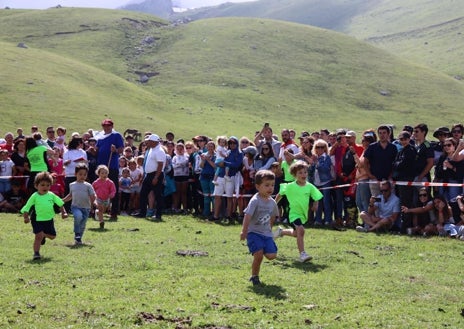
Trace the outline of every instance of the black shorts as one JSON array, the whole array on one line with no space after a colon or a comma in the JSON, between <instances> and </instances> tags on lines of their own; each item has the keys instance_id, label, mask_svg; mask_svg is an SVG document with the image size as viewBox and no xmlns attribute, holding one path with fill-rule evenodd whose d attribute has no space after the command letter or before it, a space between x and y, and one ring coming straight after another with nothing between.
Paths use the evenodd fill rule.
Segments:
<instances>
[{"instance_id":1,"label":"black shorts","mask_svg":"<svg viewBox=\"0 0 464 329\"><path fill-rule=\"evenodd\" d=\"M56 236L56 231L54 225L54 221L52 218L51 220L43 221L31 221L31 224L33 228L33 233L36 234L42 232L43 232L48 235Z\"/></svg>"},{"instance_id":2,"label":"black shorts","mask_svg":"<svg viewBox=\"0 0 464 329\"><path fill-rule=\"evenodd\" d=\"M299 226L303 226L303 224L300 218L297 218L297 219L290 223L290 226L294 229L296 229L298 225Z\"/></svg>"},{"instance_id":3,"label":"black shorts","mask_svg":"<svg viewBox=\"0 0 464 329\"><path fill-rule=\"evenodd\" d=\"M189 180L189 176L174 176L174 178L175 182L179 182L179 183L183 182L187 182Z\"/></svg>"}]
</instances>

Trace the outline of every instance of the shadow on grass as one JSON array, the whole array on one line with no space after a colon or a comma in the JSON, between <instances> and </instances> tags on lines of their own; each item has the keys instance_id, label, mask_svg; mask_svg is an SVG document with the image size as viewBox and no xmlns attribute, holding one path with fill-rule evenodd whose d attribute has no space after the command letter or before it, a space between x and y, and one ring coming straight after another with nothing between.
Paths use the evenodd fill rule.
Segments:
<instances>
[{"instance_id":1,"label":"shadow on grass","mask_svg":"<svg viewBox=\"0 0 464 329\"><path fill-rule=\"evenodd\" d=\"M98 228L87 228L86 230L94 232L105 233L110 231L112 231L106 228L103 228L103 229L96 227Z\"/></svg>"},{"instance_id":2,"label":"shadow on grass","mask_svg":"<svg viewBox=\"0 0 464 329\"><path fill-rule=\"evenodd\" d=\"M52 261L52 258L50 257L46 257L42 256L41 259L35 259L37 260L32 259L32 258L26 261L26 263L34 265L38 264L42 264L47 263Z\"/></svg>"},{"instance_id":3,"label":"shadow on grass","mask_svg":"<svg viewBox=\"0 0 464 329\"><path fill-rule=\"evenodd\" d=\"M302 263L295 259L279 255L276 260L271 264L274 266L279 266L283 268L283 269L291 267L302 270L302 271L307 272L311 272L316 273L326 269L328 266L324 264L316 264L312 262L308 262Z\"/></svg>"},{"instance_id":4,"label":"shadow on grass","mask_svg":"<svg viewBox=\"0 0 464 329\"><path fill-rule=\"evenodd\" d=\"M94 248L94 246L90 244L86 243L84 243L79 245L73 244L66 244L64 245L70 249L89 249Z\"/></svg>"},{"instance_id":5,"label":"shadow on grass","mask_svg":"<svg viewBox=\"0 0 464 329\"><path fill-rule=\"evenodd\" d=\"M262 283L264 284L254 286L250 286L249 289L250 290L259 295L261 295L267 298L272 298L278 300L283 300L287 299L286 292L286 290L280 286L276 285L269 285Z\"/></svg>"}]
</instances>

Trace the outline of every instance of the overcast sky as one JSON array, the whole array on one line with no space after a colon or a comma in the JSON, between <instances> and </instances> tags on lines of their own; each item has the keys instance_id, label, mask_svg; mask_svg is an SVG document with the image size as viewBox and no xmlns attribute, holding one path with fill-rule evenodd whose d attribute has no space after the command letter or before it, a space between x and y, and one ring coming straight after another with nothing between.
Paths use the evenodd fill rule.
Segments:
<instances>
[{"instance_id":1,"label":"overcast sky","mask_svg":"<svg viewBox=\"0 0 464 329\"><path fill-rule=\"evenodd\" d=\"M113 9L134 1L126 0L0 0L0 8L9 7L15 9L23 8L28 9L44 9L59 5L66 7L87 7L108 8ZM240 2L251 1L249 0L200 0L202 1L194 0L181 0L181 3L186 7L190 7L190 4L197 6L200 2L203 6L214 5L227 2ZM142 2L143 0L137 1Z\"/></svg>"}]
</instances>

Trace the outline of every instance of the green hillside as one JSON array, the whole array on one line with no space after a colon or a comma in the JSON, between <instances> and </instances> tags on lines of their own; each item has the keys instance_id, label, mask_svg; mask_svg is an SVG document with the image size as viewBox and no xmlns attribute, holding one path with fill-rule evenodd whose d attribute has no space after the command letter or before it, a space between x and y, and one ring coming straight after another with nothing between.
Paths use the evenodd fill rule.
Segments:
<instances>
[{"instance_id":1,"label":"green hillside","mask_svg":"<svg viewBox=\"0 0 464 329\"><path fill-rule=\"evenodd\" d=\"M306 24L338 31L368 42L412 62L428 66L452 76L464 76L464 63L463 59L464 47L463 37L464 23L464 1L446 0L441 1L425 0L382 0L368 1L356 0L352 1L338 0L262 0L248 3L227 3L219 6L199 9L178 14L195 20L216 17L244 17L269 18Z\"/></svg>"},{"instance_id":2,"label":"green hillside","mask_svg":"<svg viewBox=\"0 0 464 329\"><path fill-rule=\"evenodd\" d=\"M200 20L189 24L168 25L153 16L110 10L62 8L42 11L22 11L0 10L1 47L0 72L2 96L0 106L4 119L0 124L0 131L11 130L13 126L61 124L76 130L94 128L105 115L117 120L119 130L129 127L160 132L174 130L180 138L201 132L214 136L223 133L249 136L265 122L269 122L277 129L292 127L298 130L346 127L359 130L386 122L399 125L424 121L434 127L459 121L458 113L464 100L464 86L459 81L401 60L378 49L341 34L308 26L271 20L240 18ZM147 83L138 82L140 73L153 73ZM16 48L17 42L26 42L28 49ZM23 118L16 113L28 113ZM50 113L49 119L43 113Z\"/></svg>"}]
</instances>

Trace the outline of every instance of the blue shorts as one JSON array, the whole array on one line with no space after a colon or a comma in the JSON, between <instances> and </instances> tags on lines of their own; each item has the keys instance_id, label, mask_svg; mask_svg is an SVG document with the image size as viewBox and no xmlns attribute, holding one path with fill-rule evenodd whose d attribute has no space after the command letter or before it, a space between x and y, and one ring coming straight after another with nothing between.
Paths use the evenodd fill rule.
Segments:
<instances>
[{"instance_id":1,"label":"blue shorts","mask_svg":"<svg viewBox=\"0 0 464 329\"><path fill-rule=\"evenodd\" d=\"M265 254L276 254L278 249L277 246L274 241L273 237L269 237L256 233L251 232L247 234L247 243L249 250L252 255L256 252L263 250L264 255Z\"/></svg>"},{"instance_id":2,"label":"blue shorts","mask_svg":"<svg viewBox=\"0 0 464 329\"><path fill-rule=\"evenodd\" d=\"M33 233L36 234L42 232L48 235L56 236L56 231L54 225L54 221L52 218L51 220L41 221L31 221L31 224L33 228Z\"/></svg>"}]
</instances>

